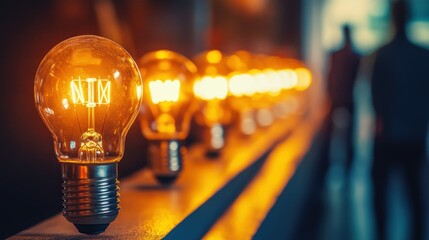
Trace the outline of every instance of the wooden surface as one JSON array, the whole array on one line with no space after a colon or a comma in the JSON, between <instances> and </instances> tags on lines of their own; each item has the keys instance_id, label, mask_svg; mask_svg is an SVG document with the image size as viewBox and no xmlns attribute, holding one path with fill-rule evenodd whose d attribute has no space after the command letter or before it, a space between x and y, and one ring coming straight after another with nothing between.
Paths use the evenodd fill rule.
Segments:
<instances>
[{"instance_id":1,"label":"wooden surface","mask_svg":"<svg viewBox=\"0 0 429 240\"><path fill-rule=\"evenodd\" d=\"M268 157L260 171L222 217L216 223L203 238L209 240L222 239L251 239L254 235L270 209L295 172L304 155L308 152L315 134L320 127L322 115L308 118L301 122L286 140L280 143Z\"/></svg>"},{"instance_id":2,"label":"wooden surface","mask_svg":"<svg viewBox=\"0 0 429 240\"><path fill-rule=\"evenodd\" d=\"M118 217L103 234L96 236L88 236L78 233L72 224L59 214L10 238L13 239L159 239L163 238L170 239L199 239L203 237L207 239L248 239L253 235L260 223L275 201L277 196L294 172L302 156L306 151L321 121L321 113L305 116L292 116L287 119L275 122L270 128L260 129L252 136L245 137L236 132L229 133L225 150L218 159L206 159L202 146L197 144L190 148L184 164L184 170L176 183L170 187L163 187L157 184L150 171L144 169L120 181L121 209Z\"/></svg>"}]
</instances>

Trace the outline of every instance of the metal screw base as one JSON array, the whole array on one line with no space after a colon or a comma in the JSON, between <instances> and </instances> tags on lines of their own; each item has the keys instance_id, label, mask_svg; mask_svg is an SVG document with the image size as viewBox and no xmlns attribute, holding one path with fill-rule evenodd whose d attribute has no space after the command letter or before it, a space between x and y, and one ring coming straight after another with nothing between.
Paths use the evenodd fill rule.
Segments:
<instances>
[{"instance_id":1,"label":"metal screw base","mask_svg":"<svg viewBox=\"0 0 429 240\"><path fill-rule=\"evenodd\" d=\"M221 151L225 144L225 133L224 126L221 124L216 124L214 125L204 129L203 137L206 150L206 156L210 158L215 158L219 156Z\"/></svg>"},{"instance_id":2,"label":"metal screw base","mask_svg":"<svg viewBox=\"0 0 429 240\"><path fill-rule=\"evenodd\" d=\"M119 201L117 173L117 163L99 164L62 163L63 193L63 214L67 220L75 225L79 232L86 234L99 234L105 231L109 224L117 217L119 209Z\"/></svg>"},{"instance_id":3,"label":"metal screw base","mask_svg":"<svg viewBox=\"0 0 429 240\"><path fill-rule=\"evenodd\" d=\"M242 134L248 136L252 135L256 130L256 122L253 110L248 110L246 111L240 112L240 118L239 127L241 131Z\"/></svg>"},{"instance_id":4,"label":"metal screw base","mask_svg":"<svg viewBox=\"0 0 429 240\"><path fill-rule=\"evenodd\" d=\"M159 183L166 185L172 184L176 180L182 169L182 159L185 149L180 141L176 140L166 140L164 141L157 141L152 144L149 149L151 156L150 162L152 170L155 176Z\"/></svg>"},{"instance_id":5,"label":"metal screw base","mask_svg":"<svg viewBox=\"0 0 429 240\"><path fill-rule=\"evenodd\" d=\"M102 233L106 230L109 225L110 224L74 224L80 233L82 233L90 235L97 235Z\"/></svg>"}]
</instances>

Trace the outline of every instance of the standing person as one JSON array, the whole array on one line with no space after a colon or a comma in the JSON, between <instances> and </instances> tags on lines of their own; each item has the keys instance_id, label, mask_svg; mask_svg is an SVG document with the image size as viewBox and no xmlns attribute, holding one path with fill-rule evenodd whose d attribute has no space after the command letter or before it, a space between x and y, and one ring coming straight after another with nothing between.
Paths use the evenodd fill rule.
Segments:
<instances>
[{"instance_id":1,"label":"standing person","mask_svg":"<svg viewBox=\"0 0 429 240\"><path fill-rule=\"evenodd\" d=\"M412 220L411 227L412 236L408 239L422 239L423 231L423 214L421 194L420 170L423 166L423 162L425 155L425 144L428 125L429 107L429 51L412 44L406 36L406 25L408 18L408 9L405 1L396 1L392 7L392 17L395 33L393 40L376 51L371 81L373 106L375 113L375 135L372 173L374 188L374 206L376 217L378 239L387 239L386 225L387 213L387 189L389 174L394 167L400 170L404 176L407 193L409 197Z\"/></svg>"},{"instance_id":2,"label":"standing person","mask_svg":"<svg viewBox=\"0 0 429 240\"><path fill-rule=\"evenodd\" d=\"M328 139L332 139L334 129L339 127L342 131L343 141L346 147L346 157L345 168L347 173L350 170L353 156L353 143L352 139L354 110L353 90L359 66L361 57L354 51L351 39L351 29L349 25L343 25L342 30L344 41L344 46L337 51L331 54L330 61L330 66L328 74L328 92L331 102L331 107L328 131Z\"/></svg>"}]
</instances>

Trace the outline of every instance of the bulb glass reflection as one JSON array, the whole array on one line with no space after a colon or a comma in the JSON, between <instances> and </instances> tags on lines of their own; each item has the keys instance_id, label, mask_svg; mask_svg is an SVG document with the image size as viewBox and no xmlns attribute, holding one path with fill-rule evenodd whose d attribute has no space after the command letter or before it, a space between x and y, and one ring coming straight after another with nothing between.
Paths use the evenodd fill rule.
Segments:
<instances>
[{"instance_id":1,"label":"bulb glass reflection","mask_svg":"<svg viewBox=\"0 0 429 240\"><path fill-rule=\"evenodd\" d=\"M133 59L122 47L110 40L97 36L85 35L68 39L60 43L50 50L40 64L35 77L34 94L36 106L44 122L52 134L56 156L62 165L63 177L64 208L63 213L68 220L76 225L80 232L92 234L102 232L116 217L119 210L117 188L117 164L121 159L124 153L126 135L138 112L142 90L141 77L137 66Z\"/></svg>"},{"instance_id":2,"label":"bulb glass reflection","mask_svg":"<svg viewBox=\"0 0 429 240\"><path fill-rule=\"evenodd\" d=\"M112 41L97 36L80 36L64 41L53 48L42 61L36 74L34 91L36 106L43 120L53 135L55 150L58 160L62 162L89 163L96 163L117 162L123 157L125 136L137 114L142 92L140 75L134 61L124 49Z\"/></svg>"},{"instance_id":3,"label":"bulb glass reflection","mask_svg":"<svg viewBox=\"0 0 429 240\"><path fill-rule=\"evenodd\" d=\"M231 119L231 113L229 108L228 93L229 89L227 76L230 72L225 56L218 50L210 50L198 54L194 59L194 61L197 66L201 78L196 81L194 85L194 93L200 103L200 107L196 117L197 123L204 127L203 132L203 141L205 144L208 156L218 156L220 148L223 148L225 141L224 127L230 123Z\"/></svg>"},{"instance_id":4,"label":"bulb glass reflection","mask_svg":"<svg viewBox=\"0 0 429 240\"><path fill-rule=\"evenodd\" d=\"M154 143L151 151L152 167L157 178L162 182L170 182L170 180L174 180L181 168L181 161L183 150L181 142L188 136L190 126L191 118L196 108L193 92L193 87L194 81L197 77L197 70L194 64L187 58L177 53L166 50L161 50L148 53L140 59L139 65L142 76L144 92L143 103L140 112L140 124L143 135Z\"/></svg>"},{"instance_id":5,"label":"bulb glass reflection","mask_svg":"<svg viewBox=\"0 0 429 240\"><path fill-rule=\"evenodd\" d=\"M141 125L143 133L146 137L153 140L176 139L185 139L188 135L192 113L195 108L192 88L194 79L196 78L196 67L191 61L176 53L165 50L152 52L147 54L140 59L139 64L144 84L144 89L145 95L141 111Z\"/></svg>"},{"instance_id":6,"label":"bulb glass reflection","mask_svg":"<svg viewBox=\"0 0 429 240\"><path fill-rule=\"evenodd\" d=\"M255 113L252 104L252 99L258 90L254 79L250 72L251 68L250 63L252 58L251 53L243 50L240 50L227 57L227 64L231 70L229 77L229 93L231 101L231 106L239 115L239 120L238 125L241 132L246 135L252 135L256 130L256 126Z\"/></svg>"}]
</instances>

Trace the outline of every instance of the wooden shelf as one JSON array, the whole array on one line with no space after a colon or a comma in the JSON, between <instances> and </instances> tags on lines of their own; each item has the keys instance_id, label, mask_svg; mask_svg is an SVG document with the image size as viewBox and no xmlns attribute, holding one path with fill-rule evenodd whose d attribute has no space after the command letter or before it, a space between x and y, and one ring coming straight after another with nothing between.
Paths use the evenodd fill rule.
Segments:
<instances>
[{"instance_id":1,"label":"wooden shelf","mask_svg":"<svg viewBox=\"0 0 429 240\"><path fill-rule=\"evenodd\" d=\"M168 188L158 185L149 170L144 169L122 180L120 186L121 209L117 218L104 233L98 236L87 236L79 233L71 223L67 222L61 213L11 237L11 239L83 238L95 239L99 238L118 239L202 239L217 239L225 237L239 239L247 239L252 236L271 207L282 188L286 185L309 146L320 125L324 114L320 112L303 116L291 116L284 120L275 122L272 126L258 130L253 136L245 137L237 132L229 132L226 147L218 159L209 159L205 157L203 146L198 144L191 146L184 164L184 170L176 183Z\"/></svg>"}]
</instances>

